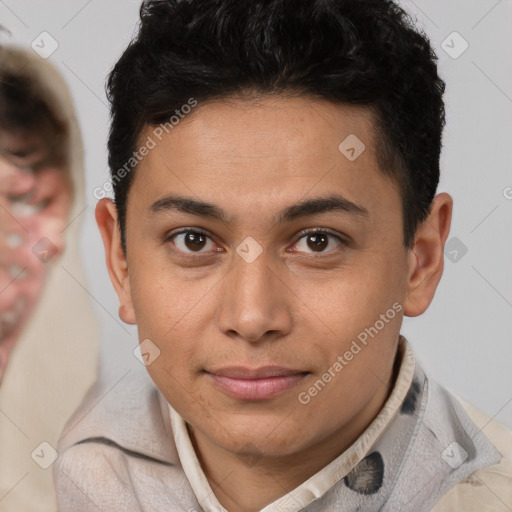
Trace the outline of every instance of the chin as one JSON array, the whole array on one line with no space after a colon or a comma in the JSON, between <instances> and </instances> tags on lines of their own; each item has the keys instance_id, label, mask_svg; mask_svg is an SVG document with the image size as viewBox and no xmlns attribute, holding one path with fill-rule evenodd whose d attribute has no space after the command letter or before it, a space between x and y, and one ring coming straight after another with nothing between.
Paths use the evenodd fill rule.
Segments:
<instances>
[{"instance_id":1,"label":"chin","mask_svg":"<svg viewBox=\"0 0 512 512\"><path fill-rule=\"evenodd\" d=\"M265 417L234 415L230 418L216 417L213 423L203 424L208 430L201 429L215 444L232 453L236 453L242 456L252 457L257 456L264 457L284 457L292 454L308 445L308 432L304 431L298 422L292 423L286 421L281 415L273 418Z\"/></svg>"}]
</instances>

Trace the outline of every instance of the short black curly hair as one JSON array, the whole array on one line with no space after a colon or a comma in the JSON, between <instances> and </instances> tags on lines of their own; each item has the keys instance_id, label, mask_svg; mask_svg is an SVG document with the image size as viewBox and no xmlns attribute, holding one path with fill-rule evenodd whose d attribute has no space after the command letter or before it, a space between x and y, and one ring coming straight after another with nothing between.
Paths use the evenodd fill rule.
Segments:
<instances>
[{"instance_id":1,"label":"short black curly hair","mask_svg":"<svg viewBox=\"0 0 512 512\"><path fill-rule=\"evenodd\" d=\"M192 97L201 102L214 99L252 94L290 93L319 98L338 104L358 105L372 109L376 122L376 148L379 167L397 182L402 196L404 245L411 248L417 226L428 216L439 180L439 163L445 117L443 98L445 84L438 75L437 58L426 35L414 27L413 21L401 7L391 0L147 0L141 5L139 31L110 73L107 83L112 119L108 145L110 167L118 213L122 244L126 248L125 238L127 197L135 170L119 179L118 171L132 156L142 129L165 122Z\"/></svg>"}]
</instances>

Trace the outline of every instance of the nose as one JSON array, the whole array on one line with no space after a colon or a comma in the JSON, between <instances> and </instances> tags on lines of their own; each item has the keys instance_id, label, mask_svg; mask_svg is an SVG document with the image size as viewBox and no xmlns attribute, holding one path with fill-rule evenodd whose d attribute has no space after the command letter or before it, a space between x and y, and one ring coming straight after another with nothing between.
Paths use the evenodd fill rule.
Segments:
<instances>
[{"instance_id":1,"label":"nose","mask_svg":"<svg viewBox=\"0 0 512 512\"><path fill-rule=\"evenodd\" d=\"M286 335L291 331L293 318L289 303L290 299L290 291L278 276L276 270L272 269L264 252L254 261L249 264L235 253L232 270L224 278L220 291L222 299L218 314L218 327L226 335L239 338L251 343L258 343Z\"/></svg>"}]
</instances>

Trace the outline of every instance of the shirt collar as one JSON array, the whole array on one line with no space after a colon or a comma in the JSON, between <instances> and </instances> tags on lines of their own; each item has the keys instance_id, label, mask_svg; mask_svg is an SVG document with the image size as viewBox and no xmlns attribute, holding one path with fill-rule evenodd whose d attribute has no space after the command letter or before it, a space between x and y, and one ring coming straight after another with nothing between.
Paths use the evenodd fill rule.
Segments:
<instances>
[{"instance_id":1,"label":"shirt collar","mask_svg":"<svg viewBox=\"0 0 512 512\"><path fill-rule=\"evenodd\" d=\"M347 475L368 455L369 451L389 425L406 400L407 393L411 387L416 365L413 351L406 339L400 335L397 355L399 367L398 374L391 393L378 415L353 444L338 457L287 495L266 506L261 512L294 512L302 509L320 497ZM225 508L220 504L212 490L199 462L190 439L185 421L169 404L169 411L174 439L180 462L195 495L204 512L226 512Z\"/></svg>"}]
</instances>

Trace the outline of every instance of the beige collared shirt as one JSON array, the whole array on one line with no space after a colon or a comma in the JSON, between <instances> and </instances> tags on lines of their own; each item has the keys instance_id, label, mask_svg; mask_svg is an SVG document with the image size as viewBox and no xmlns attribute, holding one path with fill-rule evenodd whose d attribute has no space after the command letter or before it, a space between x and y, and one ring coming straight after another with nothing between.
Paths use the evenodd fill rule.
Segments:
<instances>
[{"instance_id":1,"label":"beige collared shirt","mask_svg":"<svg viewBox=\"0 0 512 512\"><path fill-rule=\"evenodd\" d=\"M261 512L295 512L302 509L324 494L344 476L348 474L366 455L379 437L390 424L405 400L414 375L415 361L413 350L405 338L400 337L399 354L401 358L400 369L392 392L384 406L375 419L352 445L338 457L287 495L266 506ZM512 488L506 489L511 485L512 465L512 433L498 423L491 420L468 404L463 403L466 411L480 428L485 427L485 432L501 451L508 448L508 456L503 458L499 464L478 470L467 479L453 487L432 510L436 512L461 511L467 512L500 511L512 510ZM205 512L227 512L217 499L202 469L191 442L185 420L169 405L169 410L176 448L184 471L198 501Z\"/></svg>"},{"instance_id":2,"label":"beige collared shirt","mask_svg":"<svg viewBox=\"0 0 512 512\"><path fill-rule=\"evenodd\" d=\"M389 398L372 423L346 451L291 492L263 508L261 512L329 512L333 511L430 512L510 512L512 508L512 435L506 428L463 405L449 392L427 377L419 364L415 364L412 350L402 337L399 346L400 365L397 380ZM133 372L107 392L101 382L96 385L69 423L59 445L59 458L54 465L60 512L128 511L133 512L190 511L225 512L212 490L192 446L185 421L172 409L146 373Z\"/></svg>"}]
</instances>

